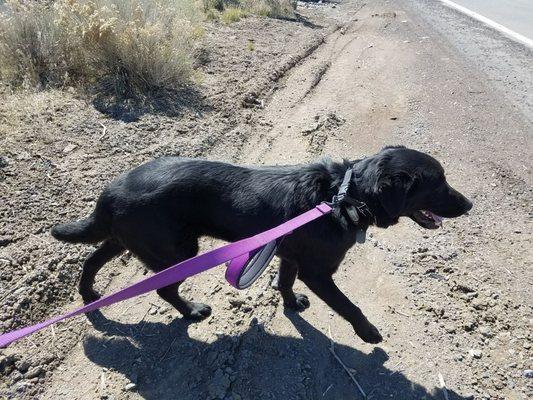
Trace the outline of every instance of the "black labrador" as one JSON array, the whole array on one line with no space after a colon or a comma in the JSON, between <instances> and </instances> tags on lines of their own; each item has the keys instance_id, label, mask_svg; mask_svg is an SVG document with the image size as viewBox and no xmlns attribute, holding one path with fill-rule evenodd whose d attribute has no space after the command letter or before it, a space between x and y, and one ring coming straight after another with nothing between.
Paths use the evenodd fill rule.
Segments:
<instances>
[{"instance_id":1,"label":"black labrador","mask_svg":"<svg viewBox=\"0 0 533 400\"><path fill-rule=\"evenodd\" d=\"M325 201L330 201L337 192L347 170L352 169L352 177L348 189L349 198L356 200L356 205L346 202L333 213L301 227L282 241L277 253L281 263L276 285L282 296L286 307L302 311L310 305L306 295L293 292L292 286L297 276L320 298L352 325L357 335L366 342L378 344L383 338L363 314L338 288L332 278L348 249L355 244L358 234L371 225L386 228L397 223L401 216L409 217L427 230L438 228L443 217L452 218L465 214L472 208L472 203L447 183L442 166L432 156L399 146L385 148L374 156L354 161L333 162L328 160L306 165L249 168L225 163L175 157L165 157L147 163L117 178L103 191L92 214L85 219L55 226L51 233L57 239L74 243L103 243L84 263L79 288L84 301L91 302L100 297L93 289L94 276L106 262L128 249L155 272L196 255L198 251L198 239L202 236L210 236L232 242L259 233L298 215ZM179 282L156 291L187 318L202 319L211 314L209 305L184 300L178 294Z\"/></svg>"}]
</instances>

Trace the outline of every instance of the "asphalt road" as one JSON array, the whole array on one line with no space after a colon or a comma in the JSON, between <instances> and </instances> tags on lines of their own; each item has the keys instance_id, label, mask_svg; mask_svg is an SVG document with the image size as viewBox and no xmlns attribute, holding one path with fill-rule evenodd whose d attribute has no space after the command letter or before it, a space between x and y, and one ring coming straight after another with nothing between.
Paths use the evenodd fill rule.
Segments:
<instances>
[{"instance_id":1,"label":"asphalt road","mask_svg":"<svg viewBox=\"0 0 533 400\"><path fill-rule=\"evenodd\" d=\"M467 8L504 26L530 39L533 39L533 1L529 0L452 0L457 4Z\"/></svg>"},{"instance_id":2,"label":"asphalt road","mask_svg":"<svg viewBox=\"0 0 533 400\"><path fill-rule=\"evenodd\" d=\"M499 97L514 108L520 111L521 116L531 123L533 116L533 50L507 37L501 33L460 12L445 5L441 1L429 0L407 0L406 3L414 7L423 18L431 24L438 36L430 39L434 41L443 40L450 44L454 48L469 62L471 71L477 70L480 78L490 83L490 87L499 91ZM485 3L485 0L459 0L460 5L468 6L470 2ZM525 5L528 1L524 0L502 0L501 3L521 3ZM487 4L492 3L496 4L498 1L486 0ZM530 126L528 132L533 133ZM533 4L529 8L533 11Z\"/></svg>"}]
</instances>

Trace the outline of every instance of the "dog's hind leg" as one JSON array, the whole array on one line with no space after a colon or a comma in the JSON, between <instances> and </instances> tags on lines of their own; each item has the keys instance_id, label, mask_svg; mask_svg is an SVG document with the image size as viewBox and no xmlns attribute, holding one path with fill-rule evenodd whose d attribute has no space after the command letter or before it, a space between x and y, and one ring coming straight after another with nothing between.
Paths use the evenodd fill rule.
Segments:
<instances>
[{"instance_id":1,"label":"dog's hind leg","mask_svg":"<svg viewBox=\"0 0 533 400\"><path fill-rule=\"evenodd\" d=\"M79 292L81 295L85 304L92 302L100 298L100 295L94 290L93 286L95 277L98 272L103 266L104 264L120 254L125 250L123 246L111 240L106 240L86 259L84 263L79 285Z\"/></svg>"},{"instance_id":2,"label":"dog's hind leg","mask_svg":"<svg viewBox=\"0 0 533 400\"><path fill-rule=\"evenodd\" d=\"M185 318L193 320L203 320L211 314L211 307L206 304L189 301L180 297L178 290L183 281L180 281L176 283L157 290L158 295L179 311Z\"/></svg>"},{"instance_id":3,"label":"dog's hind leg","mask_svg":"<svg viewBox=\"0 0 533 400\"><path fill-rule=\"evenodd\" d=\"M179 287L184 281L180 281L157 290L158 295L179 311L185 318L195 320L203 320L211 314L211 307L206 304L193 302L182 298L179 294ZM198 251L198 245L197 240L191 240L184 243L180 243L173 254L163 255L161 252L156 259L149 259L141 257L146 264L154 271L160 271L182 261L195 256Z\"/></svg>"},{"instance_id":4,"label":"dog's hind leg","mask_svg":"<svg viewBox=\"0 0 533 400\"><path fill-rule=\"evenodd\" d=\"M293 287L298 271L297 264L282 258L278 273L272 285L275 289L279 290L282 296L285 307L298 311L302 311L310 306L309 300L306 295L294 292Z\"/></svg>"}]
</instances>

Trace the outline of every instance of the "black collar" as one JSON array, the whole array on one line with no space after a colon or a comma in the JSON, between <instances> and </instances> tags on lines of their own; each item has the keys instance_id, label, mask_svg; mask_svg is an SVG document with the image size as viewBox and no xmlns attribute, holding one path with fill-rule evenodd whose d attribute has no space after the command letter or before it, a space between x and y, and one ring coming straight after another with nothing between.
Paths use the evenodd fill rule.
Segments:
<instances>
[{"instance_id":1,"label":"black collar","mask_svg":"<svg viewBox=\"0 0 533 400\"><path fill-rule=\"evenodd\" d=\"M363 216L373 221L376 219L365 202L356 199L348 195L348 191L353 173L353 168L349 167L346 171L344 177L337 194L333 196L332 201L328 204L333 208L339 208L344 205L347 214L354 225L357 225Z\"/></svg>"}]
</instances>

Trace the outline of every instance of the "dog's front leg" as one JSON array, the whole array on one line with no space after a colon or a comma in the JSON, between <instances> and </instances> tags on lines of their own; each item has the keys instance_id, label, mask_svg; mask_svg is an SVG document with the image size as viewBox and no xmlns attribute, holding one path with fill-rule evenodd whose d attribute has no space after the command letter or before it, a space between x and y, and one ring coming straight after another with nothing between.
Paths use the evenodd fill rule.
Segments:
<instances>
[{"instance_id":1,"label":"dog's front leg","mask_svg":"<svg viewBox=\"0 0 533 400\"><path fill-rule=\"evenodd\" d=\"M281 261L280 268L276 277L272 283L272 287L280 291L285 307L298 311L302 311L309 307L310 305L309 301L306 295L293 292L293 285L297 275L298 269L297 264L288 260L282 259Z\"/></svg>"},{"instance_id":2,"label":"dog's front leg","mask_svg":"<svg viewBox=\"0 0 533 400\"><path fill-rule=\"evenodd\" d=\"M336 285L331 276L305 275L300 274L300 278L313 292L336 312L349 322L350 322L358 336L367 343L378 343L382 341L382 337L376 327L369 322L360 309L347 298Z\"/></svg>"}]
</instances>

